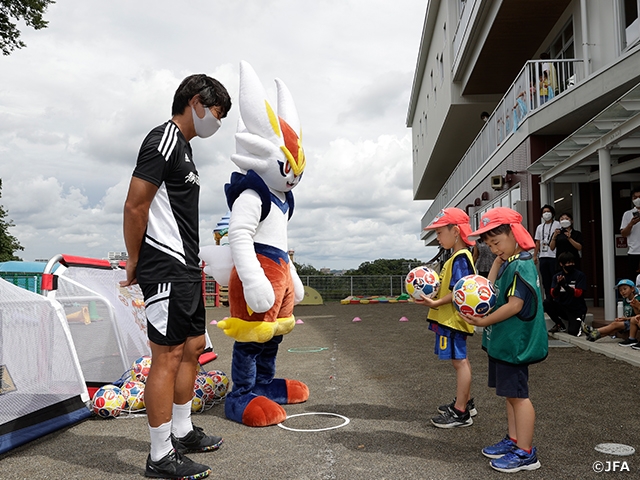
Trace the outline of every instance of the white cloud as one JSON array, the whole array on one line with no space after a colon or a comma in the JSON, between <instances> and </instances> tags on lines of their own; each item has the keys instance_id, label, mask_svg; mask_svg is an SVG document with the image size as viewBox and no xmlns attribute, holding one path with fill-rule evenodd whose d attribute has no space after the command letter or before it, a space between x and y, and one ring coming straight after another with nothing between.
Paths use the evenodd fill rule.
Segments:
<instances>
[{"instance_id":1,"label":"white cloud","mask_svg":"<svg viewBox=\"0 0 640 480\"><path fill-rule=\"evenodd\" d=\"M0 60L0 178L4 181L1 202L16 226L11 230L26 250L18 253L27 260L49 257L60 252L103 258L108 251L125 249L122 237L122 207L140 143L149 130L169 118L173 92L182 78L194 72L205 72L219 79L229 90L235 105L218 134L210 140L193 139L192 145L201 180L201 243L212 243L211 230L227 209L223 188L235 168L229 158L235 148L233 136L237 121L238 64L241 59L251 62L270 94L274 93L273 77L282 78L292 91L301 116L308 166L303 180L295 190L296 212L290 224L290 239L298 260L318 267L351 268L375 258L430 257L419 238L420 219L428 205L412 201L411 144L404 122L426 4L423 0L322 0L310 3L292 0L196 1L178 5L167 0L124 1L70 0L52 4L46 16L50 27L39 31L23 28L23 38L28 46Z\"/></svg>"}]
</instances>

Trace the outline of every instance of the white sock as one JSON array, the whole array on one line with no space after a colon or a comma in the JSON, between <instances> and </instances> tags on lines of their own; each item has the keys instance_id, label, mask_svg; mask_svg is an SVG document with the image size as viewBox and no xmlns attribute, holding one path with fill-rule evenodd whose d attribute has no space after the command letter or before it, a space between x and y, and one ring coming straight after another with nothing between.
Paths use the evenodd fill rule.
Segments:
<instances>
[{"instance_id":1,"label":"white sock","mask_svg":"<svg viewBox=\"0 0 640 480\"><path fill-rule=\"evenodd\" d=\"M187 435L193 428L191 421L191 408L192 400L183 405L173 404L172 415L171 433L177 438L181 438Z\"/></svg>"},{"instance_id":2,"label":"white sock","mask_svg":"<svg viewBox=\"0 0 640 480\"><path fill-rule=\"evenodd\" d=\"M171 433L171 426L172 422L171 421L152 428L149 424L150 437L151 439L151 453L150 451L151 460L155 462L161 459L169 453L173 448L170 435Z\"/></svg>"}]
</instances>

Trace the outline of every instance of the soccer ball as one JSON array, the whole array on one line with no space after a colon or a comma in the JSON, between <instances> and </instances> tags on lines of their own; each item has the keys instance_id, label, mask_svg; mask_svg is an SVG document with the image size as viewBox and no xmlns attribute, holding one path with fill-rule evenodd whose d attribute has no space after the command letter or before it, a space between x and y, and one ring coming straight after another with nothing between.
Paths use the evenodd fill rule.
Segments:
<instances>
[{"instance_id":1,"label":"soccer ball","mask_svg":"<svg viewBox=\"0 0 640 480\"><path fill-rule=\"evenodd\" d=\"M148 376L151 365L151 356L142 356L133 362L132 367L130 372L131 378L134 381L145 383Z\"/></svg>"},{"instance_id":2,"label":"soccer ball","mask_svg":"<svg viewBox=\"0 0 640 480\"><path fill-rule=\"evenodd\" d=\"M194 394L191 407L192 412L199 412L203 410L207 404L211 404L214 400L215 388L215 384L211 376L205 373L199 373L196 377L194 384Z\"/></svg>"},{"instance_id":3,"label":"soccer ball","mask_svg":"<svg viewBox=\"0 0 640 480\"><path fill-rule=\"evenodd\" d=\"M131 411L141 410L145 408L144 397L144 392L145 384L141 382L133 381L129 381L124 384L121 388L122 395L125 399L126 403L126 407Z\"/></svg>"},{"instance_id":4,"label":"soccer ball","mask_svg":"<svg viewBox=\"0 0 640 480\"><path fill-rule=\"evenodd\" d=\"M440 287L440 280L437 272L426 266L420 266L411 270L406 277L405 282L405 286L407 293L415 299L421 299L421 293L430 298L432 298L436 296Z\"/></svg>"},{"instance_id":5,"label":"soccer ball","mask_svg":"<svg viewBox=\"0 0 640 480\"><path fill-rule=\"evenodd\" d=\"M455 285L453 291L453 306L462 314L481 317L486 315L492 310L496 303L497 298L495 289L492 283L487 279L479 275L469 275L460 279Z\"/></svg>"},{"instance_id":6,"label":"soccer ball","mask_svg":"<svg viewBox=\"0 0 640 480\"><path fill-rule=\"evenodd\" d=\"M207 372L207 375L211 377L213 381L215 386L214 393L214 400L219 400L225 397L227 393L229 384L229 380L225 373L221 371L216 370Z\"/></svg>"},{"instance_id":7,"label":"soccer ball","mask_svg":"<svg viewBox=\"0 0 640 480\"><path fill-rule=\"evenodd\" d=\"M107 385L97 390L92 399L92 411L102 418L114 418L120 415L121 411L126 406L126 402L121 392L121 389L112 385Z\"/></svg>"}]
</instances>

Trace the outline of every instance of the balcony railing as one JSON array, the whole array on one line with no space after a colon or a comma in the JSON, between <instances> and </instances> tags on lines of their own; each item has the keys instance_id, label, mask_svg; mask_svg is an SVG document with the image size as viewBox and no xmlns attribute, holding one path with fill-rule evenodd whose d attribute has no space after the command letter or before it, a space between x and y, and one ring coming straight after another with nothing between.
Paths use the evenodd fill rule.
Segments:
<instances>
[{"instance_id":1,"label":"balcony railing","mask_svg":"<svg viewBox=\"0 0 640 480\"><path fill-rule=\"evenodd\" d=\"M433 201L422 220L422 227L426 226L440 210L446 207L453 198L472 178L510 136L514 134L531 113L551 102L582 81L582 60L537 60L527 62L497 106Z\"/></svg>"}]
</instances>

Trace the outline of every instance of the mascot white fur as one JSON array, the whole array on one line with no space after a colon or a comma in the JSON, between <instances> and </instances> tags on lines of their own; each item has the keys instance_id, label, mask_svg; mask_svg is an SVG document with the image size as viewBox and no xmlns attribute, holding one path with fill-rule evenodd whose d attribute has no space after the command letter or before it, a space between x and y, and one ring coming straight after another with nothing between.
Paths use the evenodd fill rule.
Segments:
<instances>
[{"instance_id":1,"label":"mascot white fur","mask_svg":"<svg viewBox=\"0 0 640 480\"><path fill-rule=\"evenodd\" d=\"M277 115L269 104L265 90L252 67L247 62L241 62L239 99L240 119L236 136L236 153L230 158L242 170L232 174L231 181L224 187L230 211L228 238L233 265L228 282L230 317L218 323L218 327L235 340L231 371L233 386L225 401L225 415L232 420L253 427L273 425L286 420L286 413L281 404L301 403L308 399L309 391L305 384L296 380L275 378L276 355L284 334L289 333L295 324L292 308L304 298L304 288L292 262L288 257L287 224L294 207L292 190L300 180L306 164L301 142L301 132L297 111L290 92L281 80L277 79ZM200 254L206 262L208 256Z\"/></svg>"}]
</instances>

